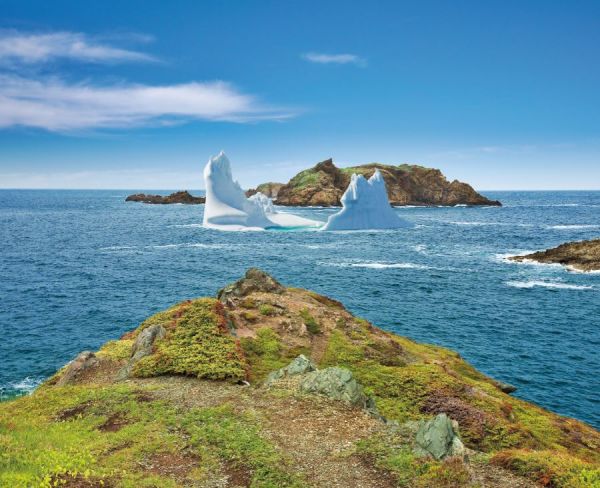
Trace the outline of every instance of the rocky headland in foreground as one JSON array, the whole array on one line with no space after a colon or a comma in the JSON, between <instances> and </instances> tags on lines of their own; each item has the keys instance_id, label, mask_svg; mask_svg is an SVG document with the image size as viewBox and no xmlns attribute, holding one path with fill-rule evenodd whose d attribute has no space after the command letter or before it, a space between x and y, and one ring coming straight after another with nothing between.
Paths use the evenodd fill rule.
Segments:
<instances>
[{"instance_id":1,"label":"rocky headland in foreground","mask_svg":"<svg viewBox=\"0 0 600 488\"><path fill-rule=\"evenodd\" d=\"M516 262L531 261L548 264L560 264L576 270L585 272L600 271L600 239L565 243L554 248L525 255L515 256L508 258Z\"/></svg>"},{"instance_id":2,"label":"rocky headland in foreground","mask_svg":"<svg viewBox=\"0 0 600 488\"><path fill-rule=\"evenodd\" d=\"M31 395L0 404L0 486L135 487L141 486L266 487L394 487L441 488L597 487L600 482L600 433L584 423L556 415L505 393L506 386L478 372L455 352L388 333L349 313L340 302L307 290L285 287L263 271L251 268L242 279L220 291L217 297L188 300L150 317L132 331L93 352L83 352Z\"/></svg>"},{"instance_id":3,"label":"rocky headland in foreground","mask_svg":"<svg viewBox=\"0 0 600 488\"><path fill-rule=\"evenodd\" d=\"M340 198L348 186L353 173L363 175L368 180L378 168L384 177L387 189L389 202L395 206L409 205L424 206L448 206L461 205L476 206L480 205L491 206L500 206L501 202L488 199L475 191L469 184L458 181L448 181L440 170L421 166L404 164L397 166L373 163L353 167L339 168L329 159L299 173L286 184L276 183L268 183L248 191L248 195L260 191L273 198L275 204L289 206L341 206Z\"/></svg>"},{"instance_id":4,"label":"rocky headland in foreground","mask_svg":"<svg viewBox=\"0 0 600 488\"><path fill-rule=\"evenodd\" d=\"M127 196L125 201L139 202L149 204L205 204L205 197L196 197L192 195L187 191L178 191L167 196L147 194L140 193Z\"/></svg>"}]
</instances>

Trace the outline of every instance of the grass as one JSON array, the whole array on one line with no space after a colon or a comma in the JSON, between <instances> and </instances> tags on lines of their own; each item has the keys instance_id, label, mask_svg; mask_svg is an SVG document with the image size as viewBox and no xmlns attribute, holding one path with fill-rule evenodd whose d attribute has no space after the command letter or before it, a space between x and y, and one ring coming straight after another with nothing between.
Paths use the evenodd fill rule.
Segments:
<instances>
[{"instance_id":1,"label":"grass","mask_svg":"<svg viewBox=\"0 0 600 488\"><path fill-rule=\"evenodd\" d=\"M258 308L260 314L264 316L271 316L276 315L276 309L272 306L268 304L261 304Z\"/></svg>"},{"instance_id":2,"label":"grass","mask_svg":"<svg viewBox=\"0 0 600 488\"><path fill-rule=\"evenodd\" d=\"M380 434L360 441L356 445L356 451L359 455L373 460L379 468L393 473L399 487L422 488L457 488L469 486L470 476L463 463L457 459L451 459L439 462L430 459L420 458L415 455L411 446L398 436Z\"/></svg>"},{"instance_id":3,"label":"grass","mask_svg":"<svg viewBox=\"0 0 600 488\"><path fill-rule=\"evenodd\" d=\"M228 404L217 407L201 409L190 412L183 420L183 428L190 437L190 442L197 451L203 461L205 470L215 469L222 460L231 464L234 469L248 470L247 476L250 480L250 486L254 488L299 487L305 486L300 477L292 473L291 462L286 459L274 448L272 444L260 435L258 420L247 413L239 414L234 412L233 408Z\"/></svg>"},{"instance_id":4,"label":"grass","mask_svg":"<svg viewBox=\"0 0 600 488\"><path fill-rule=\"evenodd\" d=\"M307 308L305 308L300 311L300 315L308 331L312 334L317 334L321 333L321 329L319 324L316 319L312 316Z\"/></svg>"},{"instance_id":5,"label":"grass","mask_svg":"<svg viewBox=\"0 0 600 488\"><path fill-rule=\"evenodd\" d=\"M40 389L33 395L0 405L0 486L21 487L32 486L49 487L58 479L81 477L107 481L119 477L121 486L142 486L139 481L146 476L137 463L153 453L168 450L178 450L181 446L181 439L170 432L168 427L175 413L173 409L160 402L137 402L137 392L128 387L120 385L108 388L64 387L60 388L50 387ZM126 424L116 432L103 432L100 427L116 416L125 420ZM151 477L161 486L170 486L170 481L159 476Z\"/></svg>"},{"instance_id":6,"label":"grass","mask_svg":"<svg viewBox=\"0 0 600 488\"><path fill-rule=\"evenodd\" d=\"M290 180L289 186L291 187L300 189L318 183L319 179L319 174L310 169L298 173L295 177Z\"/></svg>"}]
</instances>

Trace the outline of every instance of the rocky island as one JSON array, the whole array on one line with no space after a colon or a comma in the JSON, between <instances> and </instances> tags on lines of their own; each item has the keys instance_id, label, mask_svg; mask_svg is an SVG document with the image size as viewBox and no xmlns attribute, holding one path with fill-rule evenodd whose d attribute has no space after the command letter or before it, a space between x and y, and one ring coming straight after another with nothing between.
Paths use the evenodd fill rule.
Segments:
<instances>
[{"instance_id":1,"label":"rocky island","mask_svg":"<svg viewBox=\"0 0 600 488\"><path fill-rule=\"evenodd\" d=\"M386 184L390 204L397 206L407 205L426 206L482 205L491 206L500 206L501 202L491 200L479 194L468 184L455 180L451 182L446 179L440 170L407 164L396 166L373 163L345 168L337 168L331 158L299 173L286 184L269 183L269 188L277 189L274 204L289 206L340 206L340 199L350 182L352 173L363 175L367 179L371 177L377 169L381 172ZM257 189L249 190L249 195L261 190Z\"/></svg>"},{"instance_id":2,"label":"rocky island","mask_svg":"<svg viewBox=\"0 0 600 488\"><path fill-rule=\"evenodd\" d=\"M549 264L560 264L578 271L590 272L595 271L600 271L600 239L566 243L554 248L525 255L515 256L510 257L509 259L517 262L532 261Z\"/></svg>"},{"instance_id":3,"label":"rocky island","mask_svg":"<svg viewBox=\"0 0 600 488\"><path fill-rule=\"evenodd\" d=\"M107 343L96 352L83 352L31 395L0 403L0 486L131 487L138 486L273 487L447 487L547 487L572 488L597 487L600 480L600 433L582 422L554 414L503 392L504 385L475 370L455 352L388 333L349 313L340 302L307 290L286 287L260 270L250 269L243 278L219 291L218 296L184 301L152 316L119 339Z\"/></svg>"},{"instance_id":4,"label":"rocky island","mask_svg":"<svg viewBox=\"0 0 600 488\"><path fill-rule=\"evenodd\" d=\"M141 193L127 196L125 201L139 202L149 204L205 204L205 198L192 196L188 191L178 191L167 196L146 194Z\"/></svg>"}]
</instances>

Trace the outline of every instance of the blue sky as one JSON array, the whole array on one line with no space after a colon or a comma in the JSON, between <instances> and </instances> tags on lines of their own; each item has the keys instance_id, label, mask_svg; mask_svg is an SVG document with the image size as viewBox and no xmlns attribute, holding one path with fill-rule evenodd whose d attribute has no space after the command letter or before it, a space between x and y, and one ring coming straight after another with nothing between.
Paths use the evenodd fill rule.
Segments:
<instances>
[{"instance_id":1,"label":"blue sky","mask_svg":"<svg viewBox=\"0 0 600 488\"><path fill-rule=\"evenodd\" d=\"M441 168L448 177L468 181L479 189L600 189L600 2L474 1L365 2L329 1L160 1L46 2L0 0L0 188L202 188L202 167L209 156L225 150L242 185L251 186L265 180L285 181L302 169L331 156L339 166L375 161L391 164L414 163Z\"/></svg>"}]
</instances>

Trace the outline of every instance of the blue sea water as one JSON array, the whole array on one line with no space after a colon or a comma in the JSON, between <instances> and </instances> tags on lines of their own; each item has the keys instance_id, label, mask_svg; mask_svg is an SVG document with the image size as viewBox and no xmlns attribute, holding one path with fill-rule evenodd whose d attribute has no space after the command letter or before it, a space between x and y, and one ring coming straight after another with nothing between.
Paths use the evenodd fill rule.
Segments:
<instances>
[{"instance_id":1,"label":"blue sea water","mask_svg":"<svg viewBox=\"0 0 600 488\"><path fill-rule=\"evenodd\" d=\"M285 284L312 289L342 301L348 309L385 329L422 341L451 347L486 374L519 387L516 395L552 410L600 426L600 274L571 273L558 266L507 263L503 256L551 247L569 241L600 236L600 192L489 192L485 195L506 204L500 208L398 208L397 213L416 224L414 229L383 232L328 233L311 231L226 233L201 228L203 206L125 204L126 191L4 191L0 192L0 394L7 396L28 391L84 349L94 349L138 325L144 318L176 302L193 297L215 294L219 288L241 276L250 265L264 268ZM319 209L284 209L323 221L335 210Z\"/></svg>"}]
</instances>

